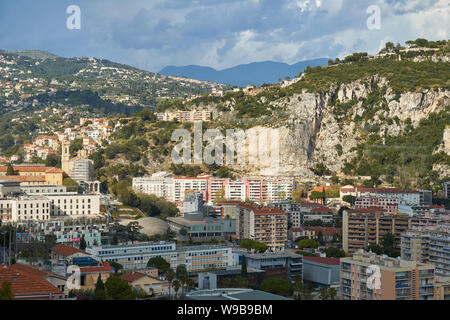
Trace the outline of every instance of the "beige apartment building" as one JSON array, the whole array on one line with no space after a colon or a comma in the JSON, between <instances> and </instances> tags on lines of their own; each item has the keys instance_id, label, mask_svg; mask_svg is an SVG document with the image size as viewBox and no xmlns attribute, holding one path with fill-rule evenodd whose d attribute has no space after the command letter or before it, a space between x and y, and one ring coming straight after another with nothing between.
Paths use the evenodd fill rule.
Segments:
<instances>
[{"instance_id":1,"label":"beige apartment building","mask_svg":"<svg viewBox=\"0 0 450 320\"><path fill-rule=\"evenodd\" d=\"M39 183L37 184L54 185L63 185L63 172L61 169L54 167L49 167L37 165L31 165L29 166L13 166L13 168L15 175L7 176L7 166L0 166L0 180L20 181L22 185L35 185L34 181Z\"/></svg>"},{"instance_id":2,"label":"beige apartment building","mask_svg":"<svg viewBox=\"0 0 450 320\"><path fill-rule=\"evenodd\" d=\"M430 264L426 264L418 262L392 258L365 252L357 252L351 257L341 258L340 288L342 300L427 300L442 299L435 293L446 290L440 285L440 291L436 291L436 286L435 267Z\"/></svg>"},{"instance_id":3,"label":"beige apartment building","mask_svg":"<svg viewBox=\"0 0 450 320\"><path fill-rule=\"evenodd\" d=\"M172 112L158 113L156 114L159 121L170 121L177 120L181 122L205 121L211 121L212 119L212 112L204 110L200 111L192 110L194 111L176 111Z\"/></svg>"},{"instance_id":4,"label":"beige apartment building","mask_svg":"<svg viewBox=\"0 0 450 320\"><path fill-rule=\"evenodd\" d=\"M240 240L251 239L264 243L268 246L270 251L284 251L287 238L287 213L277 208L265 207L247 203L239 203L237 205L239 212L237 216L236 227L236 235Z\"/></svg>"},{"instance_id":5,"label":"beige apartment building","mask_svg":"<svg viewBox=\"0 0 450 320\"><path fill-rule=\"evenodd\" d=\"M397 249L400 250L401 234L409 229L411 225L411 217L403 214L392 214L384 213L381 209L375 208L369 208L365 209L344 210L343 217L343 227L342 231L343 243L343 249L347 254L351 254L360 249L364 249L371 244L380 244L387 233L392 233L394 236Z\"/></svg>"}]
</instances>

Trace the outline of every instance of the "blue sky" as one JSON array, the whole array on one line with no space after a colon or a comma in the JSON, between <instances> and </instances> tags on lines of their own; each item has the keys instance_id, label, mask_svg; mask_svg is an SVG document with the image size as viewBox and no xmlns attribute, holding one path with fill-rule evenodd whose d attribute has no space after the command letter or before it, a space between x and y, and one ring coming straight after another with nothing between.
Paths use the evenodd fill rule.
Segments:
<instances>
[{"instance_id":1,"label":"blue sky","mask_svg":"<svg viewBox=\"0 0 450 320\"><path fill-rule=\"evenodd\" d=\"M375 53L386 41L401 42L421 37L433 40L448 39L450 0L77 0L0 0L0 48L9 50L24 49L41 49L66 57L97 57L128 64L152 71L158 71L168 65L203 65L221 69L244 63L269 60L292 63L308 59L324 57L342 57L353 52L363 52ZM66 21L69 16L66 12L68 5L78 5L81 10L81 30L70 30L66 28ZM370 15L366 11L370 5L377 5L381 10L381 29L368 30L366 22Z\"/></svg>"}]
</instances>

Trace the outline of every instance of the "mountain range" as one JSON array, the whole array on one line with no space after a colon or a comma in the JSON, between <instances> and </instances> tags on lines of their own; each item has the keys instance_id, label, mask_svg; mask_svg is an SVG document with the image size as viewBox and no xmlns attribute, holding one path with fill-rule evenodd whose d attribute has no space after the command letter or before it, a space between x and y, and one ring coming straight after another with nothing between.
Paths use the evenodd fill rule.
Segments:
<instances>
[{"instance_id":1,"label":"mountain range","mask_svg":"<svg viewBox=\"0 0 450 320\"><path fill-rule=\"evenodd\" d=\"M309 66L312 67L327 65L330 59L326 58L320 58L318 59L302 61L291 65L284 63L270 61L258 62L240 65L230 68L219 70L209 67L195 65L181 66L167 66L157 73L168 76L185 77L200 80L226 84L240 86L255 85L259 86L265 83L273 84L278 82L279 79L285 79L287 75L292 78L297 76Z\"/></svg>"}]
</instances>

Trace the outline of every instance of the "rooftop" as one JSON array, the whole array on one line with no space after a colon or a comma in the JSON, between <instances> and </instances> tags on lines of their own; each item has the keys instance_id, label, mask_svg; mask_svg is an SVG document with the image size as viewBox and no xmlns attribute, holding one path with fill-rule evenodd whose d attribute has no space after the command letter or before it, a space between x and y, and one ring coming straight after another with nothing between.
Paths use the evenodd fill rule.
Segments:
<instances>
[{"instance_id":1,"label":"rooftop","mask_svg":"<svg viewBox=\"0 0 450 320\"><path fill-rule=\"evenodd\" d=\"M15 264L10 266L2 265L0 267L0 283L7 281L11 283L11 290L14 296L24 296L47 295L57 295L62 294L61 290L56 287L46 280L44 276L38 272L32 271L20 264Z\"/></svg>"},{"instance_id":2,"label":"rooftop","mask_svg":"<svg viewBox=\"0 0 450 320\"><path fill-rule=\"evenodd\" d=\"M82 253L88 255L90 254L84 251L74 247L63 244L60 244L55 246L50 250L66 257L76 253Z\"/></svg>"},{"instance_id":3,"label":"rooftop","mask_svg":"<svg viewBox=\"0 0 450 320\"><path fill-rule=\"evenodd\" d=\"M308 261L322 264L331 265L340 265L340 259L338 258L320 257L303 256L303 261Z\"/></svg>"},{"instance_id":4,"label":"rooftop","mask_svg":"<svg viewBox=\"0 0 450 320\"><path fill-rule=\"evenodd\" d=\"M188 294L187 297L188 299L197 300L221 300L225 301L230 300L294 300L292 299L277 295L258 290L248 289L240 289L231 288L227 289L203 290L194 291Z\"/></svg>"}]
</instances>

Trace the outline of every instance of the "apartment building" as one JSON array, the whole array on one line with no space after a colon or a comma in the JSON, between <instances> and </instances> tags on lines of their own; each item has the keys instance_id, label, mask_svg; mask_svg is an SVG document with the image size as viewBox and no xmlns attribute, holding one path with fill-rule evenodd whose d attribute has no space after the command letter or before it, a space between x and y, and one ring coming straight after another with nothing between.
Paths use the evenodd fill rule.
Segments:
<instances>
[{"instance_id":1,"label":"apartment building","mask_svg":"<svg viewBox=\"0 0 450 320\"><path fill-rule=\"evenodd\" d=\"M390 233L394 234L396 247L400 251L401 234L411 228L411 219L408 215L394 214L388 214L377 208L370 208L368 209L363 209L345 210L343 214L343 249L347 254L351 254L360 249L365 249L368 245L373 244L379 245L383 239L385 234Z\"/></svg>"},{"instance_id":2,"label":"apartment building","mask_svg":"<svg viewBox=\"0 0 450 320\"><path fill-rule=\"evenodd\" d=\"M12 198L0 199L0 217L2 221L8 222L33 221L46 221L53 218L64 217L70 217L74 218L82 216L98 216L100 213L100 197L96 195L68 194L49 194L47 195L23 195Z\"/></svg>"},{"instance_id":3,"label":"apartment building","mask_svg":"<svg viewBox=\"0 0 450 320\"><path fill-rule=\"evenodd\" d=\"M396 198L384 197L361 197L356 199L355 204L355 208L359 209L376 208L382 209L384 212L392 214L398 212L398 208L400 200Z\"/></svg>"},{"instance_id":4,"label":"apartment building","mask_svg":"<svg viewBox=\"0 0 450 320\"><path fill-rule=\"evenodd\" d=\"M265 276L268 278L283 278L291 280L298 275L303 277L303 257L304 256L288 252L278 253L269 252L265 253L249 253L244 255L246 259L247 266L250 268L262 270L266 271Z\"/></svg>"},{"instance_id":5,"label":"apartment building","mask_svg":"<svg viewBox=\"0 0 450 320\"><path fill-rule=\"evenodd\" d=\"M313 208L308 212L303 213L302 225L304 222L319 220L327 224L332 223L334 220L333 211L329 208L321 206L319 207Z\"/></svg>"},{"instance_id":6,"label":"apartment building","mask_svg":"<svg viewBox=\"0 0 450 320\"><path fill-rule=\"evenodd\" d=\"M183 203L183 216L173 217L169 217L167 218L170 229L178 233L182 230L185 230L186 234L191 238L200 240L204 240L212 238L217 239L229 239L236 231L236 220L228 218L215 218L206 216L208 208L204 206L202 194L196 193L188 194Z\"/></svg>"},{"instance_id":7,"label":"apartment building","mask_svg":"<svg viewBox=\"0 0 450 320\"><path fill-rule=\"evenodd\" d=\"M174 183L173 190L174 188L173 200L171 201L178 202L182 202L185 197L187 192L195 192L203 194L203 199L207 199L208 176L203 177L198 177L194 178L184 177L175 177L173 181Z\"/></svg>"},{"instance_id":8,"label":"apartment building","mask_svg":"<svg viewBox=\"0 0 450 320\"><path fill-rule=\"evenodd\" d=\"M393 188L364 188L349 186L345 186L340 189L340 198L343 202L343 197L347 195L351 195L357 198L365 197L378 198L386 198L397 199L409 205L416 205L427 204L423 202L429 200L429 191L425 190L419 191L410 191Z\"/></svg>"},{"instance_id":9,"label":"apartment building","mask_svg":"<svg viewBox=\"0 0 450 320\"><path fill-rule=\"evenodd\" d=\"M341 294L342 300L435 300L435 266L413 261L408 261L401 259L396 259L365 252L356 252L352 257L340 258L341 269L340 278Z\"/></svg>"},{"instance_id":10,"label":"apartment building","mask_svg":"<svg viewBox=\"0 0 450 320\"><path fill-rule=\"evenodd\" d=\"M446 229L441 228L433 231L427 230L410 230L402 234L401 239L401 255L402 259L433 264L436 268L436 274L440 276L450 277L450 229L446 228Z\"/></svg>"},{"instance_id":11,"label":"apartment building","mask_svg":"<svg viewBox=\"0 0 450 320\"><path fill-rule=\"evenodd\" d=\"M443 184L443 197L446 199L450 199L450 181L448 181Z\"/></svg>"},{"instance_id":12,"label":"apartment building","mask_svg":"<svg viewBox=\"0 0 450 320\"><path fill-rule=\"evenodd\" d=\"M151 177L133 178L133 189L137 192L141 192L147 194L153 194L159 197L163 197L172 202L182 202L187 191L202 192L207 203L213 202L220 191L224 197L230 200L244 201L248 199L255 202L262 203L266 203L290 199L295 186L295 180L292 178L264 178L252 179L244 178L235 180L229 179L221 179L206 175L200 175L196 177L175 177L165 172L154 173Z\"/></svg>"},{"instance_id":13,"label":"apartment building","mask_svg":"<svg viewBox=\"0 0 450 320\"><path fill-rule=\"evenodd\" d=\"M305 221L305 216L308 221L312 220L321 219L322 221L322 218L328 222L332 221L333 215L329 212L324 212L323 217L319 216L321 211L312 212L312 210L323 207L321 204L311 202L305 203L293 203L289 201L280 201L276 202L269 203L268 207L275 207L280 209L284 211L288 214L288 220L292 223L292 227L297 228L301 228Z\"/></svg>"},{"instance_id":14,"label":"apartment building","mask_svg":"<svg viewBox=\"0 0 450 320\"><path fill-rule=\"evenodd\" d=\"M165 172L158 172L149 177L135 177L132 182L133 190L138 193L150 194L154 195L158 197L165 198L166 200L173 201L174 195L174 187L173 178L172 174Z\"/></svg>"},{"instance_id":15,"label":"apartment building","mask_svg":"<svg viewBox=\"0 0 450 320\"><path fill-rule=\"evenodd\" d=\"M171 268L175 269L179 265L184 264L189 272L196 272L210 268L215 268L219 269L224 268L233 264L232 247L210 245L185 247L176 247L175 243L167 242L144 242L134 244L122 245L94 246L86 249L93 257L104 261L121 263L125 270L141 270L147 268L147 263L150 258L160 256L170 263Z\"/></svg>"},{"instance_id":16,"label":"apartment building","mask_svg":"<svg viewBox=\"0 0 450 320\"><path fill-rule=\"evenodd\" d=\"M287 222L288 224L287 214L283 211L277 208L264 207L248 203L241 203L237 205L239 212L236 223L236 234L239 240L248 239L252 239L264 243L268 246L270 251L284 251L287 238Z\"/></svg>"}]
</instances>

